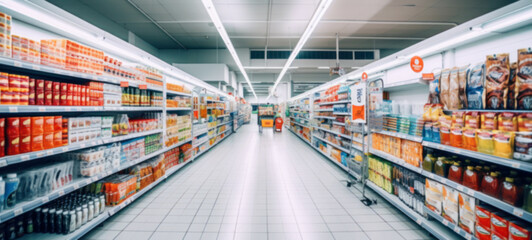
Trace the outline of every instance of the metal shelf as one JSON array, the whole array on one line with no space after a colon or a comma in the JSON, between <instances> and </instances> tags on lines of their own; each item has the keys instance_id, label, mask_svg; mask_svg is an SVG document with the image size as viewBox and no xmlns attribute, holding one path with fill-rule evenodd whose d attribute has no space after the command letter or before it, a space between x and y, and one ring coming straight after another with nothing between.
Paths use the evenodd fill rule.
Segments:
<instances>
[{"instance_id":1,"label":"metal shelf","mask_svg":"<svg viewBox=\"0 0 532 240\"><path fill-rule=\"evenodd\" d=\"M442 224L450 229L462 237L469 240L478 240L472 234L468 233L457 225L455 225L443 218L442 216L438 215L425 206L424 207L424 212L426 212L429 216L442 223Z\"/></svg>"},{"instance_id":2,"label":"metal shelf","mask_svg":"<svg viewBox=\"0 0 532 240\"><path fill-rule=\"evenodd\" d=\"M71 144L66 146L49 149L41 151L32 152L9 156L7 156L0 158L0 167L4 167L10 165L28 161L46 157L68 152L74 151L90 147L92 147L104 144L116 142L159 133L162 133L163 129L154 130L145 132L130 134L123 136L110 138L100 139L84 142L76 144Z\"/></svg>"},{"instance_id":3,"label":"metal shelf","mask_svg":"<svg viewBox=\"0 0 532 240\"><path fill-rule=\"evenodd\" d=\"M98 106L49 106L27 105L0 105L0 113L35 113L40 112L44 113L51 112L100 112L104 110L104 107Z\"/></svg>"},{"instance_id":4,"label":"metal shelf","mask_svg":"<svg viewBox=\"0 0 532 240\"><path fill-rule=\"evenodd\" d=\"M298 122L292 121L292 123L293 123L300 126L308 128L308 126L300 123Z\"/></svg>"},{"instance_id":5,"label":"metal shelf","mask_svg":"<svg viewBox=\"0 0 532 240\"><path fill-rule=\"evenodd\" d=\"M423 141L422 137L418 136L415 136L407 134L395 132L392 132L383 130L381 131L372 131L372 133L377 133L389 136L400 138L416 142L421 142Z\"/></svg>"},{"instance_id":6,"label":"metal shelf","mask_svg":"<svg viewBox=\"0 0 532 240\"><path fill-rule=\"evenodd\" d=\"M333 112L334 115L338 115L349 116L351 115L351 113L339 112Z\"/></svg>"},{"instance_id":7,"label":"metal shelf","mask_svg":"<svg viewBox=\"0 0 532 240\"><path fill-rule=\"evenodd\" d=\"M318 105L327 105L342 104L349 103L352 101L348 100L341 100L343 101L330 102L320 103Z\"/></svg>"},{"instance_id":8,"label":"metal shelf","mask_svg":"<svg viewBox=\"0 0 532 240\"><path fill-rule=\"evenodd\" d=\"M336 135L339 136L349 139L351 139L351 136L339 133L340 132L332 131L332 130L321 127L316 127L317 129L325 131Z\"/></svg>"},{"instance_id":9,"label":"metal shelf","mask_svg":"<svg viewBox=\"0 0 532 240\"><path fill-rule=\"evenodd\" d=\"M366 186L370 187L375 192L383 198L385 199L422 227L439 239L444 240L457 239L459 238L456 233L447 228L441 224L433 221L429 221L413 210L404 204L398 197L387 192L376 185L370 181L366 181Z\"/></svg>"},{"instance_id":10,"label":"metal shelf","mask_svg":"<svg viewBox=\"0 0 532 240\"><path fill-rule=\"evenodd\" d=\"M333 121L332 124L341 126L345 126L345 123L344 123Z\"/></svg>"},{"instance_id":11,"label":"metal shelf","mask_svg":"<svg viewBox=\"0 0 532 240\"><path fill-rule=\"evenodd\" d=\"M167 112L170 111L192 111L192 108L190 107L177 107L175 108L166 108Z\"/></svg>"},{"instance_id":12,"label":"metal shelf","mask_svg":"<svg viewBox=\"0 0 532 240\"><path fill-rule=\"evenodd\" d=\"M223 117L230 116L230 114L223 114L225 115L220 115L216 117L218 118L222 118Z\"/></svg>"},{"instance_id":13,"label":"metal shelf","mask_svg":"<svg viewBox=\"0 0 532 240\"><path fill-rule=\"evenodd\" d=\"M310 145L312 144L309 142L310 141L301 136L290 128L287 129L294 134L302 140Z\"/></svg>"},{"instance_id":14,"label":"metal shelf","mask_svg":"<svg viewBox=\"0 0 532 240\"><path fill-rule=\"evenodd\" d=\"M422 173L422 169L418 167L416 167L407 163L402 159L396 157L392 155L379 150L374 149L370 147L369 148L369 153L373 154L382 158L389 161L408 169L412 171L420 174Z\"/></svg>"},{"instance_id":15,"label":"metal shelf","mask_svg":"<svg viewBox=\"0 0 532 240\"><path fill-rule=\"evenodd\" d=\"M217 100L208 99L205 101L210 102L218 103L222 103L225 101Z\"/></svg>"},{"instance_id":16,"label":"metal shelf","mask_svg":"<svg viewBox=\"0 0 532 240\"><path fill-rule=\"evenodd\" d=\"M209 140L209 137L205 137L204 140L200 141L202 142L196 143L194 146L193 144L193 148L199 147L199 146L203 144Z\"/></svg>"},{"instance_id":17,"label":"metal shelf","mask_svg":"<svg viewBox=\"0 0 532 240\"><path fill-rule=\"evenodd\" d=\"M192 97L192 94L188 93L184 93L170 90L167 89L166 91L167 95L174 95L188 97Z\"/></svg>"},{"instance_id":18,"label":"metal shelf","mask_svg":"<svg viewBox=\"0 0 532 240\"><path fill-rule=\"evenodd\" d=\"M123 106L125 107L104 107L103 111L162 111L163 109L163 107L137 107L133 106L129 107L127 106Z\"/></svg>"},{"instance_id":19,"label":"metal shelf","mask_svg":"<svg viewBox=\"0 0 532 240\"><path fill-rule=\"evenodd\" d=\"M333 112L333 109L331 108L329 109L315 109L314 112Z\"/></svg>"},{"instance_id":20,"label":"metal shelf","mask_svg":"<svg viewBox=\"0 0 532 240\"><path fill-rule=\"evenodd\" d=\"M325 116L314 116L315 119L326 119L335 120L336 118L337 117Z\"/></svg>"},{"instance_id":21,"label":"metal shelf","mask_svg":"<svg viewBox=\"0 0 532 240\"><path fill-rule=\"evenodd\" d=\"M194 154L194 159L198 158L200 156L204 153L211 149L213 147L227 138L231 135L231 133L227 135L213 144L214 145L211 145L207 148L204 150L200 152L195 155Z\"/></svg>"},{"instance_id":22,"label":"metal shelf","mask_svg":"<svg viewBox=\"0 0 532 240\"><path fill-rule=\"evenodd\" d=\"M337 144L330 142L330 141L314 135L312 136L322 141L327 143L336 148L344 152L349 154L350 152L351 151L342 147Z\"/></svg>"},{"instance_id":23,"label":"metal shelf","mask_svg":"<svg viewBox=\"0 0 532 240\"><path fill-rule=\"evenodd\" d=\"M453 147L441 144L424 141L422 144L426 147L430 147L436 149L456 154L473 158L483 161L497 164L512 168L517 169L528 172L532 172L532 163L525 162L517 160L498 157L496 156L468 150Z\"/></svg>"},{"instance_id":24,"label":"metal shelf","mask_svg":"<svg viewBox=\"0 0 532 240\"><path fill-rule=\"evenodd\" d=\"M180 146L193 140L191 139L193 138L189 138L185 140L171 146L167 147L166 146L166 151L167 151Z\"/></svg>"}]
</instances>

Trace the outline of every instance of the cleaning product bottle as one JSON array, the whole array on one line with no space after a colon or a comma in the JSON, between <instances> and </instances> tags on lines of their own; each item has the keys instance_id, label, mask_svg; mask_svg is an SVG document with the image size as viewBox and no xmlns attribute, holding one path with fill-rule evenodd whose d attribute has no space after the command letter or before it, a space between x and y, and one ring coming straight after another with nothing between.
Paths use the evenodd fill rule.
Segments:
<instances>
[{"instance_id":1,"label":"cleaning product bottle","mask_svg":"<svg viewBox=\"0 0 532 240\"><path fill-rule=\"evenodd\" d=\"M7 207L13 207L16 203L16 194L19 183L19 180L16 173L12 173L7 175L7 177L5 186L6 206Z\"/></svg>"},{"instance_id":2,"label":"cleaning product bottle","mask_svg":"<svg viewBox=\"0 0 532 240\"><path fill-rule=\"evenodd\" d=\"M0 212L3 211L5 204L5 182L1 176L0 178Z\"/></svg>"}]
</instances>

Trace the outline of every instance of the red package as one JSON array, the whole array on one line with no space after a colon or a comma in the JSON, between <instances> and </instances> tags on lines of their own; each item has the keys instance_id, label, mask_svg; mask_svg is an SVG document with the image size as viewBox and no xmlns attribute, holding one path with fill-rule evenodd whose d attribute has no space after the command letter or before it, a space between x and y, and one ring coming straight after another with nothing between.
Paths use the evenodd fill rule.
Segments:
<instances>
[{"instance_id":1,"label":"red package","mask_svg":"<svg viewBox=\"0 0 532 240\"><path fill-rule=\"evenodd\" d=\"M491 222L490 217L491 219L491 213L493 210L493 209L487 206L476 206L476 212L475 210L476 215L475 218L475 222L479 225L487 229L491 229Z\"/></svg>"},{"instance_id":2,"label":"red package","mask_svg":"<svg viewBox=\"0 0 532 240\"><path fill-rule=\"evenodd\" d=\"M32 151L40 151L44 150L43 143L43 135L41 134L37 134L39 135L32 135L31 137L31 141Z\"/></svg>"},{"instance_id":3,"label":"red package","mask_svg":"<svg viewBox=\"0 0 532 240\"><path fill-rule=\"evenodd\" d=\"M19 123L20 125L19 130L19 134L22 136L27 136L31 135L31 117L20 117L20 121Z\"/></svg>"},{"instance_id":4,"label":"red package","mask_svg":"<svg viewBox=\"0 0 532 240\"><path fill-rule=\"evenodd\" d=\"M11 104L15 105L19 105L20 99L20 93L18 92L12 92L11 99Z\"/></svg>"},{"instance_id":5,"label":"red package","mask_svg":"<svg viewBox=\"0 0 532 240\"><path fill-rule=\"evenodd\" d=\"M7 136L19 136L20 134L20 130L19 132L20 126L20 118L18 117L9 117L11 118L7 118Z\"/></svg>"},{"instance_id":6,"label":"red package","mask_svg":"<svg viewBox=\"0 0 532 240\"><path fill-rule=\"evenodd\" d=\"M53 91L53 82L51 81L46 80L45 82L44 80L44 90L47 91Z\"/></svg>"},{"instance_id":7,"label":"red package","mask_svg":"<svg viewBox=\"0 0 532 240\"><path fill-rule=\"evenodd\" d=\"M521 221L511 221L509 227L509 239L512 240L530 240L532 237L532 227L531 225Z\"/></svg>"},{"instance_id":8,"label":"red package","mask_svg":"<svg viewBox=\"0 0 532 240\"><path fill-rule=\"evenodd\" d=\"M20 79L18 75L14 74L10 74L9 77L9 90L16 93L20 92Z\"/></svg>"},{"instance_id":9,"label":"red package","mask_svg":"<svg viewBox=\"0 0 532 240\"><path fill-rule=\"evenodd\" d=\"M79 95L78 97L79 91L78 93L79 88L77 84L74 84L73 87L73 92L72 97L73 95L72 101L72 105L76 106L79 105Z\"/></svg>"},{"instance_id":10,"label":"red package","mask_svg":"<svg viewBox=\"0 0 532 240\"><path fill-rule=\"evenodd\" d=\"M30 88L30 91L28 97L28 105L36 105L36 97L34 88Z\"/></svg>"},{"instance_id":11,"label":"red package","mask_svg":"<svg viewBox=\"0 0 532 240\"><path fill-rule=\"evenodd\" d=\"M28 85L29 89L29 91L32 91L33 90L34 92L36 84L35 79L31 78L30 77Z\"/></svg>"},{"instance_id":12,"label":"red package","mask_svg":"<svg viewBox=\"0 0 532 240\"><path fill-rule=\"evenodd\" d=\"M4 157L5 155L5 136L0 136L0 157Z\"/></svg>"},{"instance_id":13,"label":"red package","mask_svg":"<svg viewBox=\"0 0 532 240\"><path fill-rule=\"evenodd\" d=\"M54 132L45 133L47 132L45 132L43 136L43 145L44 149L49 149L54 148Z\"/></svg>"},{"instance_id":14,"label":"red package","mask_svg":"<svg viewBox=\"0 0 532 240\"><path fill-rule=\"evenodd\" d=\"M44 80L38 79L36 80L35 81L35 91L38 92L44 92L45 88L45 85Z\"/></svg>"},{"instance_id":15,"label":"red package","mask_svg":"<svg viewBox=\"0 0 532 240\"><path fill-rule=\"evenodd\" d=\"M44 119L41 115L40 117L32 117L31 130L31 135L41 135L44 133L44 129L43 127L44 123Z\"/></svg>"},{"instance_id":16,"label":"red package","mask_svg":"<svg viewBox=\"0 0 532 240\"><path fill-rule=\"evenodd\" d=\"M9 75L8 73L0 72L0 90L5 91L9 90Z\"/></svg>"},{"instance_id":17,"label":"red package","mask_svg":"<svg viewBox=\"0 0 532 240\"><path fill-rule=\"evenodd\" d=\"M45 105L45 96L44 91L37 90L35 94L36 94L36 105Z\"/></svg>"},{"instance_id":18,"label":"red package","mask_svg":"<svg viewBox=\"0 0 532 240\"><path fill-rule=\"evenodd\" d=\"M12 136L8 136L8 138L7 155L16 155L20 153L20 138L18 135L14 135Z\"/></svg>"},{"instance_id":19,"label":"red package","mask_svg":"<svg viewBox=\"0 0 532 240\"><path fill-rule=\"evenodd\" d=\"M63 121L62 116L54 116L54 131L62 130L62 123Z\"/></svg>"},{"instance_id":20,"label":"red package","mask_svg":"<svg viewBox=\"0 0 532 240\"><path fill-rule=\"evenodd\" d=\"M11 105L12 103L12 97L13 93L8 90L2 90L1 95L1 104L4 105Z\"/></svg>"},{"instance_id":21,"label":"red package","mask_svg":"<svg viewBox=\"0 0 532 240\"><path fill-rule=\"evenodd\" d=\"M495 232L492 232L491 236L491 240L508 240L508 236L503 236Z\"/></svg>"},{"instance_id":22,"label":"red package","mask_svg":"<svg viewBox=\"0 0 532 240\"><path fill-rule=\"evenodd\" d=\"M510 216L504 213L500 212L492 212L491 215L491 230L492 234L496 233L500 236L509 236L509 220L508 220Z\"/></svg>"},{"instance_id":23,"label":"red package","mask_svg":"<svg viewBox=\"0 0 532 240\"><path fill-rule=\"evenodd\" d=\"M27 135L29 136L21 136L20 139L20 148L19 146L20 153L26 153L31 152L31 136Z\"/></svg>"},{"instance_id":24,"label":"red package","mask_svg":"<svg viewBox=\"0 0 532 240\"><path fill-rule=\"evenodd\" d=\"M46 116L42 118L44 119L43 131L44 133L48 133L53 132L56 130L54 129L55 121L54 116Z\"/></svg>"},{"instance_id":25,"label":"red package","mask_svg":"<svg viewBox=\"0 0 532 240\"><path fill-rule=\"evenodd\" d=\"M27 76L19 76L20 84L20 92L25 93L25 92L29 92L29 77Z\"/></svg>"},{"instance_id":26,"label":"red package","mask_svg":"<svg viewBox=\"0 0 532 240\"><path fill-rule=\"evenodd\" d=\"M49 106L53 105L53 95L52 91L45 91L45 105Z\"/></svg>"},{"instance_id":27,"label":"red package","mask_svg":"<svg viewBox=\"0 0 532 240\"><path fill-rule=\"evenodd\" d=\"M67 99L67 104L68 106L72 106L73 104L73 94L74 96L73 88L74 90L73 84L68 84Z\"/></svg>"},{"instance_id":28,"label":"red package","mask_svg":"<svg viewBox=\"0 0 532 240\"><path fill-rule=\"evenodd\" d=\"M52 99L53 97L52 101L52 105L57 106L61 105L60 104L60 96L61 96L60 92L55 92L54 90L53 94Z\"/></svg>"},{"instance_id":29,"label":"red package","mask_svg":"<svg viewBox=\"0 0 532 240\"><path fill-rule=\"evenodd\" d=\"M60 104L61 106L65 106L67 105L68 85L67 83L61 83L60 86Z\"/></svg>"},{"instance_id":30,"label":"red package","mask_svg":"<svg viewBox=\"0 0 532 240\"><path fill-rule=\"evenodd\" d=\"M19 105L29 105L29 92L22 92L24 93L20 93Z\"/></svg>"},{"instance_id":31,"label":"red package","mask_svg":"<svg viewBox=\"0 0 532 240\"><path fill-rule=\"evenodd\" d=\"M60 92L61 90L61 83L59 82L53 82L53 88L52 88L54 93L56 92Z\"/></svg>"},{"instance_id":32,"label":"red package","mask_svg":"<svg viewBox=\"0 0 532 240\"><path fill-rule=\"evenodd\" d=\"M5 134L5 118L0 118L0 137L4 137L5 136L4 132Z\"/></svg>"},{"instance_id":33,"label":"red package","mask_svg":"<svg viewBox=\"0 0 532 240\"><path fill-rule=\"evenodd\" d=\"M54 140L54 145L55 147L59 147L63 145L62 142L62 131L57 131L55 132L54 133L54 137L53 142Z\"/></svg>"},{"instance_id":34,"label":"red package","mask_svg":"<svg viewBox=\"0 0 532 240\"><path fill-rule=\"evenodd\" d=\"M479 240L491 240L491 233L490 228L486 228L482 226L478 225L476 226L475 227L475 237Z\"/></svg>"}]
</instances>

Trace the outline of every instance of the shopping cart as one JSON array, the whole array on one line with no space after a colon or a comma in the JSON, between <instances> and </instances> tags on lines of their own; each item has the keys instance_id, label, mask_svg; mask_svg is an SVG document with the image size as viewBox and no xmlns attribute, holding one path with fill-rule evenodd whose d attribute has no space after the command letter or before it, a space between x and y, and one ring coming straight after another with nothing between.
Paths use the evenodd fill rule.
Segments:
<instances>
[{"instance_id":1,"label":"shopping cart","mask_svg":"<svg viewBox=\"0 0 532 240\"><path fill-rule=\"evenodd\" d=\"M274 122L275 113L274 109L274 105L269 105L265 104L267 105L260 105L258 109L258 118L259 132L262 133L264 127L265 128L272 128L275 133Z\"/></svg>"}]
</instances>

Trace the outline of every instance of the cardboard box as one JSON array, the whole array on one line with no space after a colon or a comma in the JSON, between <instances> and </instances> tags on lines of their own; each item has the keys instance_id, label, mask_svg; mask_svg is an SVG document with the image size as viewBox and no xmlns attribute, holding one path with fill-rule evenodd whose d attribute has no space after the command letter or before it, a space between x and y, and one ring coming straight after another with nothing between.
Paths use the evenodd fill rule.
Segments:
<instances>
[{"instance_id":1,"label":"cardboard box","mask_svg":"<svg viewBox=\"0 0 532 240\"><path fill-rule=\"evenodd\" d=\"M425 194L426 194L425 201L425 205L431 210L435 213L439 215L442 215L443 196L443 185L435 181L429 180L431 179L426 179L426 183Z\"/></svg>"},{"instance_id":2,"label":"cardboard box","mask_svg":"<svg viewBox=\"0 0 532 240\"><path fill-rule=\"evenodd\" d=\"M496 234L499 236L508 238L509 234L509 226L510 222L509 220L510 216L508 214L501 212L492 212L491 215L491 230L492 234Z\"/></svg>"},{"instance_id":3,"label":"cardboard box","mask_svg":"<svg viewBox=\"0 0 532 240\"><path fill-rule=\"evenodd\" d=\"M475 209L475 222L477 226L481 226L486 229L490 229L491 232L491 214L494 210L494 209L488 206L484 205L477 205Z\"/></svg>"},{"instance_id":4,"label":"cardboard box","mask_svg":"<svg viewBox=\"0 0 532 240\"><path fill-rule=\"evenodd\" d=\"M532 227L530 223L528 223L520 221L511 221L509 227L509 240L528 240L532 239Z\"/></svg>"},{"instance_id":5,"label":"cardboard box","mask_svg":"<svg viewBox=\"0 0 532 240\"><path fill-rule=\"evenodd\" d=\"M475 237L479 240L491 240L491 230L488 226L488 228L478 225L475 228Z\"/></svg>"}]
</instances>

